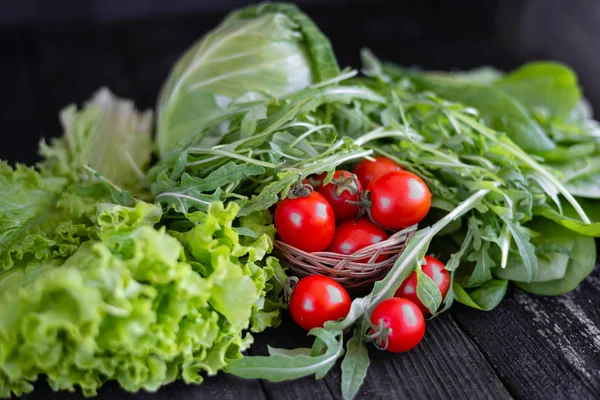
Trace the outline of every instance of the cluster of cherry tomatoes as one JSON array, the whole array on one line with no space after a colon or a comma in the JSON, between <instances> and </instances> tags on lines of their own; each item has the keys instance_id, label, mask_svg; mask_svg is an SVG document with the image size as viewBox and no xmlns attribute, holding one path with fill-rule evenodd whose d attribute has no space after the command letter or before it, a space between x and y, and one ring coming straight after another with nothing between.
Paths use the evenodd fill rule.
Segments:
<instances>
[{"instance_id":1,"label":"cluster of cherry tomatoes","mask_svg":"<svg viewBox=\"0 0 600 400\"><path fill-rule=\"evenodd\" d=\"M375 343L380 347L392 352L407 352L419 344L425 334L425 318L430 312L417 297L417 275L414 271L402 284L393 297L382 301L376 305L370 316L373 334L378 332L383 335L373 335ZM348 293L339 283L328 277L320 275L312 275L301 279L294 289L290 300L289 309L293 320L301 327L307 331L316 327L322 327L326 321L334 321L346 317L351 307L351 299ZM450 286L450 276L442 262L430 256L425 256L425 263L421 266L421 270L432 279L440 291L444 299L447 294Z\"/></svg>"},{"instance_id":2,"label":"cluster of cherry tomatoes","mask_svg":"<svg viewBox=\"0 0 600 400\"><path fill-rule=\"evenodd\" d=\"M290 192L287 198L279 202L275 211L275 224L280 240L305 252L328 251L343 254L352 254L363 248L388 238L388 231L396 231L419 223L429 211L431 203L431 193L423 181L416 175L404 170L392 160L382 157L374 157L374 161L364 160L357 165L353 173L337 169L331 182L323 185L325 174L311 176ZM414 273L402 283L394 297L378 303L370 315L374 341L380 346L392 352L405 352L415 347L421 340L425 331L425 317L430 312L417 297L417 277ZM328 277L320 275L312 275L301 279L293 291L290 301L290 313L295 322L306 330L323 326L325 322L345 318L350 309L351 299L348 293L339 283ZM422 271L432 279L445 298L450 286L450 276L440 261L426 255ZM359 216L360 210L366 210L369 218ZM383 261L387 256L382 255L373 262Z\"/></svg>"},{"instance_id":3,"label":"cluster of cherry tomatoes","mask_svg":"<svg viewBox=\"0 0 600 400\"><path fill-rule=\"evenodd\" d=\"M395 162L387 158L375 156L374 161L364 160L357 165L353 173L343 170L336 171L331 182L322 184L326 174L311 176L298 187L291 190L287 198L278 203L275 213L275 226L282 241L301 250L309 252L328 251L343 254L352 254L365 247L387 239L389 234L385 231L395 231L415 225L423 219L430 209L431 201L431 194L425 183L416 175L403 169ZM370 218L357 218L361 209L366 210ZM387 256L381 256L377 261L382 261Z\"/></svg>"}]
</instances>

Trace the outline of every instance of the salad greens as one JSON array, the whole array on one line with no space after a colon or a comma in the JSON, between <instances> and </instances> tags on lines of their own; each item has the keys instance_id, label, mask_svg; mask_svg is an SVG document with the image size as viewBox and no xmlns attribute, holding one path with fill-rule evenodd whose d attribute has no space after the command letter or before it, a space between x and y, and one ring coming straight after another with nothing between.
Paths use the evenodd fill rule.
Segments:
<instances>
[{"instance_id":1,"label":"salad greens","mask_svg":"<svg viewBox=\"0 0 600 400\"><path fill-rule=\"evenodd\" d=\"M183 55L166 81L158 101L156 139L152 140L151 113L137 113L132 103L101 89L80 111L72 105L61 113L65 136L39 149L44 159L36 168L0 163L0 307L5 310L0 317L0 396L29 392L39 375L45 375L54 390L80 388L88 396L107 380L117 380L126 391L153 390L176 379L197 383L221 370L243 377L280 381L310 375L322 378L342 356L342 393L346 399L357 395L368 368L369 314L379 302L393 295L404 279L417 270L417 296L436 316L457 302L484 311L499 305L510 282L527 292L554 296L574 289L591 271L597 258L594 237L600 237L600 129L583 98L574 73L564 65L550 62L531 63L507 74L488 68L456 73L414 71L383 62L364 50L362 75L351 69L340 70L329 42L309 18L291 4L265 4L236 11ZM270 210L298 180L325 171L329 183L335 170L376 154L388 157L423 179L433 195L432 210L386 277L375 284L371 292L355 299L346 318L312 330L313 348L269 350L270 356L242 356L252 341L251 333L277 325L284 302L286 272L272 252L275 233ZM438 254L451 274L452 285L446 298L419 266L426 253ZM155 148L160 159L149 165Z\"/></svg>"}]
</instances>

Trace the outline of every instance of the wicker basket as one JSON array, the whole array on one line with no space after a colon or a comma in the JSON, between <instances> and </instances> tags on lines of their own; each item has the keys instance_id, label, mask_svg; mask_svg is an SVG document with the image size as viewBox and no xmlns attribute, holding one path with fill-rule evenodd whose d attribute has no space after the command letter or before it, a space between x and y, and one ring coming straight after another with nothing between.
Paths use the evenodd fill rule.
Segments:
<instances>
[{"instance_id":1,"label":"wicker basket","mask_svg":"<svg viewBox=\"0 0 600 400\"><path fill-rule=\"evenodd\" d=\"M337 281L351 293L356 294L368 291L375 282L383 278L391 268L417 230L417 225L415 225L395 233L386 240L366 247L353 254L349 255L327 252L317 252L311 253L300 250L279 240L275 240L275 248L280 257L286 261L290 269L299 277L316 274L325 275ZM376 260L381 255L391 255L386 260L375 263L370 261ZM367 258L370 262L358 262Z\"/></svg>"}]
</instances>

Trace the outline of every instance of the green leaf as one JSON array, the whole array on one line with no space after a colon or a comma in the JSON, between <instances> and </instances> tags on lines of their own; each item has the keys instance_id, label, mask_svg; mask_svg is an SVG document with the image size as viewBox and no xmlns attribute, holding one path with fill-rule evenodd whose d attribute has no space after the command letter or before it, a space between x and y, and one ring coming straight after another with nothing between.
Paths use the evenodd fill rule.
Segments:
<instances>
[{"instance_id":1,"label":"green leaf","mask_svg":"<svg viewBox=\"0 0 600 400\"><path fill-rule=\"evenodd\" d=\"M449 100L462 103L476 108L487 123L495 130L506 133L510 139L526 151L537 152L549 151L555 148L555 144L547 135L539 124L530 116L525 108L515 99L496 88L472 84L461 84L435 81L420 81L427 88Z\"/></svg>"},{"instance_id":2,"label":"green leaf","mask_svg":"<svg viewBox=\"0 0 600 400\"><path fill-rule=\"evenodd\" d=\"M587 198L596 199L600 199L600 156L596 155L597 156L580 158L563 164L553 164L552 166L562 174L565 186L572 195Z\"/></svg>"},{"instance_id":3,"label":"green leaf","mask_svg":"<svg viewBox=\"0 0 600 400\"><path fill-rule=\"evenodd\" d=\"M524 65L494 82L493 85L513 97L533 113L543 110L550 115L562 118L568 117L578 103L581 97L581 93L575 73L567 67L561 64L553 62L532 62Z\"/></svg>"},{"instance_id":4,"label":"green leaf","mask_svg":"<svg viewBox=\"0 0 600 400\"><path fill-rule=\"evenodd\" d=\"M574 242L571 250L568 254L569 259L564 275L559 279L528 283L516 282L518 287L528 292L540 295L558 295L566 293L576 288L582 280L588 276L593 269L596 262L596 245L593 238L580 235L574 234ZM548 265L551 269L555 265Z\"/></svg>"},{"instance_id":5,"label":"green leaf","mask_svg":"<svg viewBox=\"0 0 600 400\"><path fill-rule=\"evenodd\" d=\"M422 268L416 268L417 278L417 285L416 292L419 299L425 307L429 309L432 314L436 312L439 308L442 302L442 295L439 289L433 280L420 269Z\"/></svg>"},{"instance_id":6,"label":"green leaf","mask_svg":"<svg viewBox=\"0 0 600 400\"><path fill-rule=\"evenodd\" d=\"M229 360L226 369L227 372L240 377L248 379L266 379L273 382L278 382L295 379L306 376L315 375L316 379L321 379L335 364L337 360L343 353L343 346L342 341L337 339L336 335L322 328L315 328L308 333L320 339L326 344L327 348L325 353L315 357L306 355L304 350L299 352L295 351L289 352L277 351L269 356L247 356L239 359Z\"/></svg>"},{"instance_id":7,"label":"green leaf","mask_svg":"<svg viewBox=\"0 0 600 400\"><path fill-rule=\"evenodd\" d=\"M279 354L290 357L293 357L301 355L304 356L311 356L312 349L308 348L285 349L279 348L274 348L270 346L267 346L268 351L269 355Z\"/></svg>"},{"instance_id":8,"label":"green leaf","mask_svg":"<svg viewBox=\"0 0 600 400\"><path fill-rule=\"evenodd\" d=\"M239 182L248 177L264 174L265 169L258 165L243 163L237 164L231 161L212 172L207 176L203 178L195 177L187 173L183 174L179 182L172 181L164 174L160 175L157 181L152 184L152 192L156 197L156 201L168 205L172 205L177 212L186 213L192 209L207 210L210 203L216 200L222 200L222 192L220 189L226 190L227 186L233 183Z\"/></svg>"},{"instance_id":9,"label":"green leaf","mask_svg":"<svg viewBox=\"0 0 600 400\"><path fill-rule=\"evenodd\" d=\"M506 293L508 281L506 280L501 280L493 279L488 281L479 287L468 292L456 282L453 283L453 288L456 300L460 303L473 308L484 311L490 311L498 305L504 297Z\"/></svg>"},{"instance_id":10,"label":"green leaf","mask_svg":"<svg viewBox=\"0 0 600 400\"><path fill-rule=\"evenodd\" d=\"M269 4L248 7L231 14L216 28L190 47L173 68L161 91L158 103L158 125L157 144L162 157L172 150L184 147L193 138L206 148L218 144L227 131L227 124L218 124L211 130L202 130L212 121L226 114L233 101L243 95L252 92L278 97L307 87L314 83L329 79L339 74L339 69L329 42L308 17L292 5ZM251 130L247 120L245 127L245 134Z\"/></svg>"},{"instance_id":11,"label":"green leaf","mask_svg":"<svg viewBox=\"0 0 600 400\"><path fill-rule=\"evenodd\" d=\"M566 272L568 261L569 263L569 254L572 250L575 240L578 235L561 226L550 220L543 218L535 218L526 226L539 234L531 240L535 248L535 253L537 258L538 268L537 274L532 278L527 275L526 271L523 267L523 262L520 256L515 254L510 254L506 268L502 269L497 267L494 271L494 275L501 278L521 282L540 282L558 279L562 278Z\"/></svg>"},{"instance_id":12,"label":"green leaf","mask_svg":"<svg viewBox=\"0 0 600 400\"><path fill-rule=\"evenodd\" d=\"M492 278L491 270L497 265L489 254L490 246L489 242L483 242L480 248L472 252L467 258L468 261L475 261L475 267L468 280L467 287L473 287L478 286Z\"/></svg>"},{"instance_id":13,"label":"green leaf","mask_svg":"<svg viewBox=\"0 0 600 400\"><path fill-rule=\"evenodd\" d=\"M47 261L57 258L65 258L73 254L84 241L94 237L97 233L93 223L97 201L107 200L106 193L103 189L86 191L79 187L79 194L67 184L66 178L43 177L35 169L17 165L14 169L0 160L0 241L0 270L11 268L20 261L27 262L31 260Z\"/></svg>"},{"instance_id":14,"label":"green leaf","mask_svg":"<svg viewBox=\"0 0 600 400\"><path fill-rule=\"evenodd\" d=\"M526 281L530 281L538 274L538 269L537 258L535 254L535 247L532 245L530 237L527 231L520 225L516 224L510 220L504 219L504 221L511 234L513 239L517 246L526 278Z\"/></svg>"},{"instance_id":15,"label":"green leaf","mask_svg":"<svg viewBox=\"0 0 600 400\"><path fill-rule=\"evenodd\" d=\"M154 146L151 135L153 116L151 110L141 113L136 110L132 101L118 98L105 87L95 93L92 99L87 102L82 110L78 111L73 104L61 111L60 118L64 133L63 138L53 139L50 146L43 142L40 145L40 154L45 157L42 168L51 171L52 175L68 177L78 182L85 166L89 167L117 187L124 189L134 189L138 187L149 165Z\"/></svg>"},{"instance_id":16,"label":"green leaf","mask_svg":"<svg viewBox=\"0 0 600 400\"><path fill-rule=\"evenodd\" d=\"M346 354L341 364L341 390L343 398L347 400L353 399L357 394L365 379L370 363L367 347L363 341L362 334L359 328L355 329L353 337L347 343L346 350Z\"/></svg>"},{"instance_id":17,"label":"green leaf","mask_svg":"<svg viewBox=\"0 0 600 400\"><path fill-rule=\"evenodd\" d=\"M221 203L211 206L204 218L194 215L197 224L190 236L194 243L180 242L163 228L156 230L151 226L160 218L161 206L139 202L134 209L112 204L100 205L98 221L102 233L98 239L85 242L63 263L57 260L45 262L31 261L0 273L0 380L0 397L33 390L31 383L43 374L54 390L74 390L77 384L86 396L94 395L103 382L114 379L127 391L154 390L179 378L189 383L201 383L203 374L213 375L225 367L228 361L240 358L253 339L245 333L252 318L252 331L264 329L265 324L276 323L275 309L270 304L275 287L270 280L279 266L274 258L262 259L270 245L267 234L243 246L232 224L238 209L233 202L226 210ZM260 321L254 320L261 311Z\"/></svg>"},{"instance_id":18,"label":"green leaf","mask_svg":"<svg viewBox=\"0 0 600 400\"><path fill-rule=\"evenodd\" d=\"M570 205L563 206L563 214L560 213L550 206L546 204L536 206L533 211L535 215L538 215L556 222L574 232L587 236L600 237L600 208L593 202L588 200L578 199L579 203L591 219L592 223L588 224L581 222L577 216L577 214Z\"/></svg>"}]
</instances>

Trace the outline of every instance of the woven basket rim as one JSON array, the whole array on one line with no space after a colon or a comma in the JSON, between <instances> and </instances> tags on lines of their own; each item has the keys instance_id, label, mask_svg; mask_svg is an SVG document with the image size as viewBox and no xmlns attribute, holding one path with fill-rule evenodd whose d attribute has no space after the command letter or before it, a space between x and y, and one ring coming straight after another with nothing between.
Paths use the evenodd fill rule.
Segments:
<instances>
[{"instance_id":1,"label":"woven basket rim","mask_svg":"<svg viewBox=\"0 0 600 400\"><path fill-rule=\"evenodd\" d=\"M366 247L352 254L348 255L324 251L318 252L306 252L279 240L275 241L274 246L277 251L287 263L289 268L298 275L303 276L314 274L329 276L350 291L355 291L366 288L384 277L403 251L418 229L418 224L411 226L396 232L384 240ZM379 262L368 262L376 259L382 255L391 256ZM367 262L360 262L366 259L370 260Z\"/></svg>"}]
</instances>

